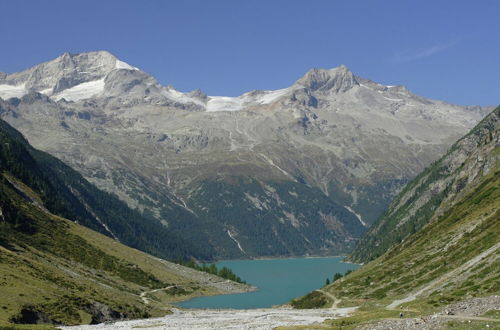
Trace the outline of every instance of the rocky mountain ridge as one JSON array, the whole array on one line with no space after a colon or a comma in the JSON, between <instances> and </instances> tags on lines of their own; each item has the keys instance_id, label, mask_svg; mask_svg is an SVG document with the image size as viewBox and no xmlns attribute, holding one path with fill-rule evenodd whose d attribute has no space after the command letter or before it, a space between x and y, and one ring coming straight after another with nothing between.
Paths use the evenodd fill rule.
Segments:
<instances>
[{"instance_id":1,"label":"rocky mountain ridge","mask_svg":"<svg viewBox=\"0 0 500 330\"><path fill-rule=\"evenodd\" d=\"M457 106L416 96L401 86L384 86L355 75L345 67L312 70L288 88L272 91L252 91L238 97L208 96L199 91L184 93L160 85L149 74L120 62L109 53L97 52L64 56L18 74L6 75L0 82L0 98L18 97L2 102L0 116L18 129L37 147L59 157L101 188L116 194L131 206L149 214L181 236L205 242L220 257L239 257L343 253L349 250L361 234L381 213L398 190L426 166L443 154L450 145L478 122L491 109ZM83 74L84 80L75 77L95 66L105 69ZM46 78L34 72L47 72L41 66L54 69ZM13 95L12 88L24 85L22 92ZM29 90L24 86L39 86Z\"/></svg>"},{"instance_id":2,"label":"rocky mountain ridge","mask_svg":"<svg viewBox=\"0 0 500 330\"><path fill-rule=\"evenodd\" d=\"M366 321L370 315L374 319L393 317L402 312L410 317L421 316L419 322L424 329L436 327L425 323L425 316L438 312L451 303L441 314L452 315L457 311L456 306L469 307L471 300L484 301L488 308L480 310L498 309L499 277L500 226L498 226L500 217L500 107L498 107L467 134L451 147L448 152L414 179L396 197L384 215L372 227L353 252L353 260L368 261L362 267L324 287L296 300L294 305L313 307L329 306L333 301L338 306L359 306L361 321ZM383 322L387 329L389 322ZM417 324L409 324L410 329ZM493 317L485 320L495 321Z\"/></svg>"},{"instance_id":3,"label":"rocky mountain ridge","mask_svg":"<svg viewBox=\"0 0 500 330\"><path fill-rule=\"evenodd\" d=\"M392 246L401 241L427 224L434 221L456 205L463 195L475 188L481 182L481 178L497 167L500 157L497 150L500 146L500 137L498 133L500 125L500 108L497 108L475 127L471 132L454 144L444 157L434 163L409 184L404 189L391 204L383 216L375 222L363 239L359 242L351 257L354 261L365 262L382 254Z\"/></svg>"}]
</instances>

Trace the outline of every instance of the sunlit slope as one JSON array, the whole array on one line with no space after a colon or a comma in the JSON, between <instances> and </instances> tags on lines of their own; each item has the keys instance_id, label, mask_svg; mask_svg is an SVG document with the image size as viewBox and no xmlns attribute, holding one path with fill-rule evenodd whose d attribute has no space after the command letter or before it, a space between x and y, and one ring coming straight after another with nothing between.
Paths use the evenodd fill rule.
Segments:
<instances>
[{"instance_id":1,"label":"sunlit slope","mask_svg":"<svg viewBox=\"0 0 500 330\"><path fill-rule=\"evenodd\" d=\"M500 250L500 152L498 126L500 109L498 108L453 147L449 153L413 181L395 200L393 207L402 203L410 191L419 191L419 185L424 181L426 189L420 190L424 196L428 192L437 192L444 182L448 183L439 203L432 208L425 203L402 214L398 219L416 219L415 214L428 210L427 221L413 233L409 232L404 239L377 258L356 271L324 288L328 295L315 292L297 300L301 305L328 306L333 295L341 305L361 305L361 310L376 308L398 309L403 307L422 312L440 307L469 297L494 295L500 292L499 260ZM393 229L376 238L383 241L397 229ZM457 168L453 168L459 158L459 151L463 155ZM447 163L448 176L444 175ZM413 200L421 200L419 195ZM396 222L393 228L399 227Z\"/></svg>"},{"instance_id":2,"label":"sunlit slope","mask_svg":"<svg viewBox=\"0 0 500 330\"><path fill-rule=\"evenodd\" d=\"M129 248L103 235L52 214L28 201L29 196L38 197L28 187L10 177L8 182L5 173L0 180L0 190L2 215L0 224L0 322L36 323L41 322L72 324L98 322L119 318L136 318L163 314L168 311L164 307L166 302L192 296L223 292L204 285L208 280L201 273L195 276L196 271L155 258L137 250ZM151 295L146 292L166 288L157 295Z\"/></svg>"},{"instance_id":3,"label":"sunlit slope","mask_svg":"<svg viewBox=\"0 0 500 330\"><path fill-rule=\"evenodd\" d=\"M497 164L499 157L497 150L499 142L499 126L500 108L497 108L465 136L452 146L445 156L430 166L404 188L402 192L396 196L383 216L379 218L357 245L350 259L357 262L365 262L371 260L387 251L390 247L416 232L428 223L434 220L459 201L462 195L479 184L483 175L492 170Z\"/></svg>"},{"instance_id":4,"label":"sunlit slope","mask_svg":"<svg viewBox=\"0 0 500 330\"><path fill-rule=\"evenodd\" d=\"M168 313L167 303L192 296L245 290L245 287L225 280L162 260L126 246L114 239L77 224L74 220L88 220L87 225L104 228L102 220L113 215L138 215L110 196L91 206L85 202L107 195L91 195L94 188L78 175L50 156L39 153L37 157L33 156L36 150L30 148L17 132L4 123L0 123L0 325L7 323L41 323L64 324L92 323L123 318L139 318ZM53 213L76 214L76 219L66 219ZM123 208L116 210L98 210L97 207L113 207L117 205ZM55 164L50 173L43 167L48 164ZM41 162L39 157L47 157L52 163ZM57 175L76 174L69 178ZM89 195L83 197L79 195L84 192ZM121 218L117 217L114 221L118 221L117 227ZM76 185L67 184L76 180ZM96 214L104 214L103 219ZM83 187L90 190L77 190Z\"/></svg>"}]
</instances>

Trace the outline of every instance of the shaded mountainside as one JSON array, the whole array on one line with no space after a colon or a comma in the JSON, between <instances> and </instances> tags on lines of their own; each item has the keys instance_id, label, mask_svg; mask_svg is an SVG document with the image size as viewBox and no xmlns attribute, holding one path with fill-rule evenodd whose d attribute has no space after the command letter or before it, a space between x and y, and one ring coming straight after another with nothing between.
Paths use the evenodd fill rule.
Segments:
<instances>
[{"instance_id":1,"label":"shaded mountainside","mask_svg":"<svg viewBox=\"0 0 500 330\"><path fill-rule=\"evenodd\" d=\"M492 109L453 105L415 95L403 86L386 86L357 76L344 66L330 69L312 69L290 86L279 90L255 90L236 97L208 96L199 91L184 93L158 83L151 75L121 61L108 52L100 51L77 54L67 54L24 71L0 76L0 116L21 131L34 146L61 159L102 190L115 194L132 208L168 227L170 232L195 244L197 249L219 258L242 258L259 256L332 255L349 252L361 235L381 214L395 194L411 179L447 151L450 145L474 126Z\"/></svg>"},{"instance_id":2,"label":"shaded mountainside","mask_svg":"<svg viewBox=\"0 0 500 330\"><path fill-rule=\"evenodd\" d=\"M87 181L78 173L51 155L32 148L22 135L5 122L0 119L0 169L7 179L12 176L31 188L39 196L41 204L54 214L70 219L85 226L118 240L127 245L161 257L172 259L187 259L194 256L203 259L210 259L214 255L205 249L198 248L175 235L157 221L129 208L126 204L111 194L101 191Z\"/></svg>"},{"instance_id":3,"label":"shaded mountainside","mask_svg":"<svg viewBox=\"0 0 500 330\"><path fill-rule=\"evenodd\" d=\"M80 222L110 234L102 229L103 221L116 216L118 221L124 217L137 215L109 194L92 195L95 189L76 173L68 170L67 166L54 159L29 147L20 134L4 123L0 123L0 316L0 327L8 323L26 324L39 323L66 324L98 323L122 318L140 318L163 315L168 312L168 302L200 295L245 291L247 287L226 280L165 261L126 246L113 239L57 215L75 216ZM160 254L169 254L168 243L154 251ZM92 203L94 198L100 201L85 209L81 203ZM118 223L108 222L107 227L120 228ZM144 244L141 237L128 241ZM83 211L99 213L99 219L94 215ZM218 283L224 283L225 287L218 287ZM107 213L98 208L108 208ZM173 256L180 251L174 249ZM43 166L51 166L50 171ZM127 234L122 239L127 242Z\"/></svg>"},{"instance_id":4,"label":"shaded mountainside","mask_svg":"<svg viewBox=\"0 0 500 330\"><path fill-rule=\"evenodd\" d=\"M426 313L437 310L453 302L475 297L498 295L500 291L500 225L500 178L499 107L467 135L456 143L445 156L410 183L396 198L389 211L389 216L399 206L410 200L403 214L398 214L399 221L414 221L414 232L397 239L396 244L384 250L376 250L381 256L341 279L322 289L328 293L324 300L329 301L329 296L333 296L340 301L340 305L361 305L360 312L376 309L402 309L417 313ZM370 232L372 240L377 239L381 242L393 242L390 235L397 232L397 223L393 223L393 231ZM328 304L317 297L319 293L315 292L297 300L297 305L307 305L319 300L321 306ZM419 208L426 209L432 207L422 223L415 222ZM427 204L430 198L424 198L429 193L440 198L439 203ZM367 245L360 245L356 253L367 249ZM395 218L383 216L382 220ZM370 249L378 249L373 244Z\"/></svg>"},{"instance_id":5,"label":"shaded mountainside","mask_svg":"<svg viewBox=\"0 0 500 330\"><path fill-rule=\"evenodd\" d=\"M350 258L356 262L365 262L373 259L381 255L395 244L400 242L410 235L416 232L455 205L460 200L460 196L476 186L482 177L496 166L498 159L500 108L497 108L468 134L453 145L444 157L434 163L404 188L402 192L396 197L382 217L375 223L357 245Z\"/></svg>"}]
</instances>

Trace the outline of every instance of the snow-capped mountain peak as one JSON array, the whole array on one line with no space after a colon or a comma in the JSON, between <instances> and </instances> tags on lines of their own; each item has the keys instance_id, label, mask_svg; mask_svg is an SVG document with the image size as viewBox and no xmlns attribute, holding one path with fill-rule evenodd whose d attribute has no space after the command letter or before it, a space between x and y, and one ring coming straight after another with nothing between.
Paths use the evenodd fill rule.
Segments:
<instances>
[{"instance_id":1,"label":"snow-capped mountain peak","mask_svg":"<svg viewBox=\"0 0 500 330\"><path fill-rule=\"evenodd\" d=\"M65 53L53 60L41 64L24 71L0 77L0 97L5 98L16 97L20 97L31 92L38 92L49 96L56 101L64 98L69 101L76 101L92 97L101 94L104 90L104 80L109 73L115 70L135 70L139 71L139 69L119 60L109 52L105 51L96 51L92 52L82 53L77 54Z\"/></svg>"}]
</instances>

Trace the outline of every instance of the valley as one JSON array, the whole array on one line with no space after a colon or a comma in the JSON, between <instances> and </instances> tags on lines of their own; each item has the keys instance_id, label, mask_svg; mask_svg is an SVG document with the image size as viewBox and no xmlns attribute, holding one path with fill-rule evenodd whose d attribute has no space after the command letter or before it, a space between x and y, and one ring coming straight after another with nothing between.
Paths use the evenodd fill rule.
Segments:
<instances>
[{"instance_id":1,"label":"valley","mask_svg":"<svg viewBox=\"0 0 500 330\"><path fill-rule=\"evenodd\" d=\"M160 84L151 76L104 51L64 55L21 72L0 75L1 134L0 265L2 301L0 322L18 327L23 324L82 325L82 329L127 327L228 328L312 327L403 327L427 323L441 328L454 322L497 323L499 247L499 108L458 106L417 96L402 86L385 86L353 74L347 67L311 70L289 87L273 91L252 91L237 97L209 96L198 90L186 94ZM172 304L195 297L251 291L256 288L175 264L166 259L186 264L224 259L348 255L348 261L365 263L358 271L328 278L327 284L278 308L245 310L179 310ZM470 314L448 314L460 306L482 306ZM396 319L402 311L409 319Z\"/></svg>"},{"instance_id":2,"label":"valley","mask_svg":"<svg viewBox=\"0 0 500 330\"><path fill-rule=\"evenodd\" d=\"M237 97L208 96L198 90L183 94L171 86L162 86L149 74L121 61L108 52L100 51L65 55L21 72L5 75L0 81L1 117L22 132L34 146L57 157L75 169L99 188L116 195L129 206L161 224L174 234L198 245L191 250L197 259L210 259L345 254L352 250L356 242L383 211L397 192L423 169L442 155L453 142L468 131L492 109L458 106L417 96L402 86L386 86L355 75L345 66L329 69L312 69L290 86L276 91L252 91Z\"/></svg>"},{"instance_id":3,"label":"valley","mask_svg":"<svg viewBox=\"0 0 500 330\"><path fill-rule=\"evenodd\" d=\"M120 319L141 318L168 314L173 302L203 295L223 294L255 290L250 286L234 282L161 259L124 245L115 237L109 237L109 228L119 228L121 220L138 215L124 205L98 190L54 158L31 147L17 131L4 122L0 122L0 328L36 324L68 325L97 323ZM131 233L120 231L120 238L126 241ZM141 231L134 232L136 240ZM98 233L90 228L102 231ZM82 222L87 228L77 223Z\"/></svg>"}]
</instances>

